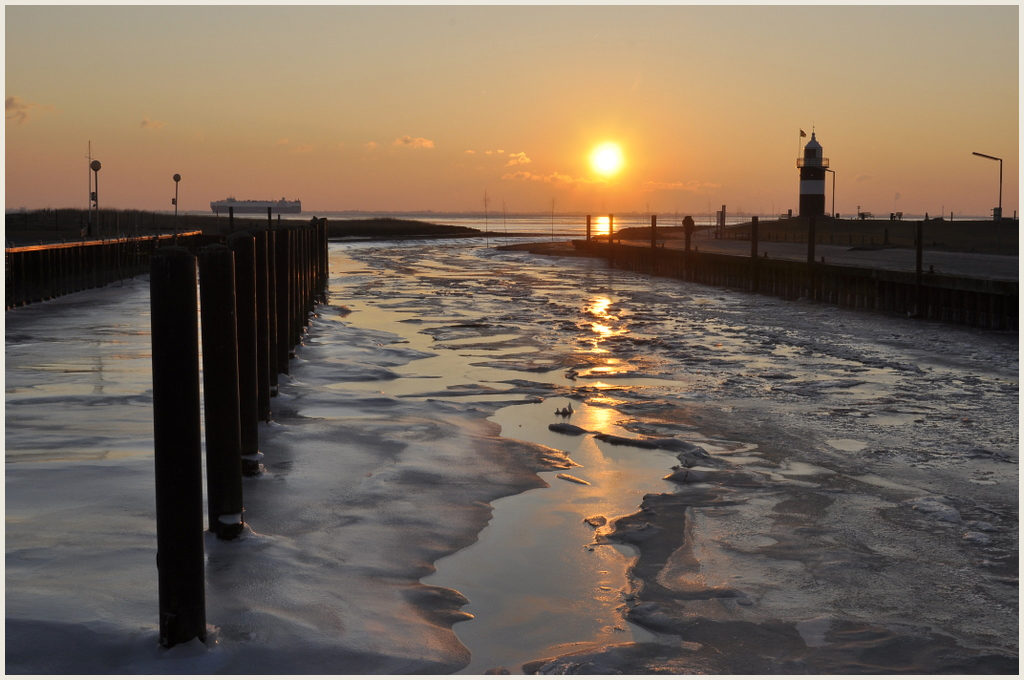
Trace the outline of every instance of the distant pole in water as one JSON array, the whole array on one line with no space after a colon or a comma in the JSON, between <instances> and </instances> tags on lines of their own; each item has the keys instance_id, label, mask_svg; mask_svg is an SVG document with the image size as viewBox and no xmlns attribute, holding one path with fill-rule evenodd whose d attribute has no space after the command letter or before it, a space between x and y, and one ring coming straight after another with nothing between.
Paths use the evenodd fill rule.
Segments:
<instances>
[{"instance_id":1,"label":"distant pole in water","mask_svg":"<svg viewBox=\"0 0 1024 680\"><path fill-rule=\"evenodd\" d=\"M551 235L552 243L554 240L554 218L555 198L551 198Z\"/></svg>"},{"instance_id":2,"label":"distant pole in water","mask_svg":"<svg viewBox=\"0 0 1024 680\"><path fill-rule=\"evenodd\" d=\"M488 222L488 209L490 200L487 192L485 188L483 199L484 210L485 216L485 247L489 247Z\"/></svg>"}]
</instances>

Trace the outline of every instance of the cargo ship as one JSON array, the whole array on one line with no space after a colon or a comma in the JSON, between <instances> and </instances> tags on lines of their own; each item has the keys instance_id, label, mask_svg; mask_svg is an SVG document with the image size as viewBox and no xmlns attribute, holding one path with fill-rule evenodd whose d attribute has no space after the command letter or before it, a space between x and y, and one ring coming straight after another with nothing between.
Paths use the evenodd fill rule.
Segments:
<instances>
[{"instance_id":1,"label":"cargo ship","mask_svg":"<svg viewBox=\"0 0 1024 680\"><path fill-rule=\"evenodd\" d=\"M227 212L233 207L235 213L266 213L268 207L273 213L286 214L301 213L301 200L290 201L283 198L279 201L243 200L238 200L233 197L228 197L227 199L210 202L211 210L216 213Z\"/></svg>"}]
</instances>

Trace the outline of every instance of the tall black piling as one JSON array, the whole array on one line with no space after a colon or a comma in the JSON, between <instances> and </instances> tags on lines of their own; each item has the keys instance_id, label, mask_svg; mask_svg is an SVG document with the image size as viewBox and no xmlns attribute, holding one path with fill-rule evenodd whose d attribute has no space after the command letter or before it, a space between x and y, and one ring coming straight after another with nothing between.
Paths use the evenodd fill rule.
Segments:
<instances>
[{"instance_id":1,"label":"tall black piling","mask_svg":"<svg viewBox=\"0 0 1024 680\"><path fill-rule=\"evenodd\" d=\"M216 244L199 249L199 259L203 360L203 377L206 435L208 529L222 539L234 538L241 533L243 526L242 472L240 434L239 402L238 341L236 319L236 301L234 279L234 253L224 245Z\"/></svg>"},{"instance_id":2,"label":"tall black piling","mask_svg":"<svg viewBox=\"0 0 1024 680\"><path fill-rule=\"evenodd\" d=\"M923 293L923 222L919 221L916 224L915 241L915 314L920 315L924 314Z\"/></svg>"},{"instance_id":3,"label":"tall black piling","mask_svg":"<svg viewBox=\"0 0 1024 680\"><path fill-rule=\"evenodd\" d=\"M814 299L816 286L815 275L816 272L814 259L815 255L816 224L815 217L811 216L808 220L807 253L807 272L806 295L807 299Z\"/></svg>"},{"instance_id":4,"label":"tall black piling","mask_svg":"<svg viewBox=\"0 0 1024 680\"><path fill-rule=\"evenodd\" d=\"M291 297L292 291L290 269L290 231L286 229L275 229L275 273L277 290L276 294L277 318L277 368L279 374L288 374L288 365L290 350L292 346L289 340L291 336Z\"/></svg>"},{"instance_id":5,"label":"tall black piling","mask_svg":"<svg viewBox=\"0 0 1024 680\"><path fill-rule=\"evenodd\" d=\"M255 251L255 237L247 232L238 232L228 238L228 246L234 254L235 269L236 316L238 340L238 377L240 436L240 450L243 475L252 476L259 473L259 459L258 424L260 419L259 408L259 372L258 368Z\"/></svg>"},{"instance_id":6,"label":"tall black piling","mask_svg":"<svg viewBox=\"0 0 1024 680\"><path fill-rule=\"evenodd\" d=\"M750 239L751 243L751 290L758 293L759 287L759 265L758 254L759 242L758 223L759 219L758 216L752 216L751 221Z\"/></svg>"},{"instance_id":7,"label":"tall black piling","mask_svg":"<svg viewBox=\"0 0 1024 680\"><path fill-rule=\"evenodd\" d=\"M272 418L270 398L271 394L270 369L270 325L269 316L270 310L268 276L268 234L266 230L257 230L253 232L255 247L256 297L256 331L257 389L258 419L268 421Z\"/></svg>"},{"instance_id":8,"label":"tall black piling","mask_svg":"<svg viewBox=\"0 0 1024 680\"><path fill-rule=\"evenodd\" d=\"M269 362L270 396L276 396L279 386L278 377L281 371L279 365L278 308L277 255L277 233L272 229L268 228L266 232L267 236L268 293L267 307L268 313Z\"/></svg>"},{"instance_id":9,"label":"tall black piling","mask_svg":"<svg viewBox=\"0 0 1024 680\"><path fill-rule=\"evenodd\" d=\"M199 359L196 284L196 259L184 248L170 247L157 250L150 260L151 288L151 325L158 580L160 645L170 647L197 638L206 641L206 630L202 488L202 460L200 420Z\"/></svg>"}]
</instances>

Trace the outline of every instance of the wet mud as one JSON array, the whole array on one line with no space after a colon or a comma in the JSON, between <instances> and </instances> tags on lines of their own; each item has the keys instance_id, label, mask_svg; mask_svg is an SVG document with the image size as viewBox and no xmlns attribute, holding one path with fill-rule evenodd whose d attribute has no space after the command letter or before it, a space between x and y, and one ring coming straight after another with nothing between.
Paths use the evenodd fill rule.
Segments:
<instances>
[{"instance_id":1,"label":"wet mud","mask_svg":"<svg viewBox=\"0 0 1024 680\"><path fill-rule=\"evenodd\" d=\"M524 664L526 673L671 672L682 673L1013 672L1017 669L1018 409L1016 337L861 313L800 301L795 303L603 270L598 263L537 258L520 253L484 254L452 249L428 264L417 251L354 254L360 263L418 275L422 297L396 305L410 314L448 316L448 327L417 320L440 343L456 338L487 353L472 365L519 373L525 377L499 382L558 404L560 396L610 410L610 420L635 435L623 438L552 417L551 431L577 437L593 437L609 444L672 452L680 464L665 474L677 490L647 495L638 511L595 527L595 541L629 544L640 550L619 609L624 619L672 638L672 642L628 642ZM472 322L462 322L460 298L472 309ZM447 276L435 275L442 258Z\"/></svg>"}]
</instances>

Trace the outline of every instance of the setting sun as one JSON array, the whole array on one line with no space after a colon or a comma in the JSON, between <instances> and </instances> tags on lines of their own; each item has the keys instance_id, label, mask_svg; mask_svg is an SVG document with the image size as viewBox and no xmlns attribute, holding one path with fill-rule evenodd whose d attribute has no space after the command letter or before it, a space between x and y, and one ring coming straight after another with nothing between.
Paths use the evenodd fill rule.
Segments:
<instances>
[{"instance_id":1,"label":"setting sun","mask_svg":"<svg viewBox=\"0 0 1024 680\"><path fill-rule=\"evenodd\" d=\"M615 174L620 170L623 165L624 161L621 149L618 145L612 142L605 142L595 148L590 157L591 164L594 171L607 177Z\"/></svg>"}]
</instances>

